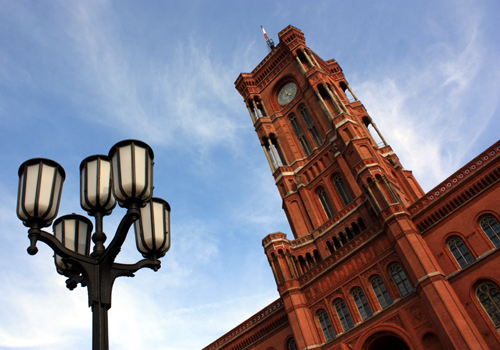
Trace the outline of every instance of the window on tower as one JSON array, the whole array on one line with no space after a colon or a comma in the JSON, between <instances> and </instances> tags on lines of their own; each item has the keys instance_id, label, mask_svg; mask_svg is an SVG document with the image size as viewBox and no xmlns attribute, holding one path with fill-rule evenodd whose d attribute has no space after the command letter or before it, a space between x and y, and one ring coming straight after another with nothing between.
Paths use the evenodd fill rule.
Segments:
<instances>
[{"instance_id":1,"label":"window on tower","mask_svg":"<svg viewBox=\"0 0 500 350\"><path fill-rule=\"evenodd\" d=\"M344 205L348 205L351 201L352 203L352 198L340 174L333 177L333 182L336 188L338 193L341 198Z\"/></svg>"},{"instance_id":2,"label":"window on tower","mask_svg":"<svg viewBox=\"0 0 500 350\"><path fill-rule=\"evenodd\" d=\"M306 107L304 105L299 108L299 110L304 121L317 147L319 147L323 142L323 140L320 135L317 128L314 123Z\"/></svg>"},{"instance_id":3,"label":"window on tower","mask_svg":"<svg viewBox=\"0 0 500 350\"><path fill-rule=\"evenodd\" d=\"M317 194L318 198L321 203L326 214L328 219L332 218L335 214L335 211L327 194L324 188L323 189L322 187L317 190Z\"/></svg>"},{"instance_id":4,"label":"window on tower","mask_svg":"<svg viewBox=\"0 0 500 350\"><path fill-rule=\"evenodd\" d=\"M297 118L296 118L295 114L291 114L289 118L292 125L292 127L306 156L309 156L312 152L312 150L299 123Z\"/></svg>"}]
</instances>

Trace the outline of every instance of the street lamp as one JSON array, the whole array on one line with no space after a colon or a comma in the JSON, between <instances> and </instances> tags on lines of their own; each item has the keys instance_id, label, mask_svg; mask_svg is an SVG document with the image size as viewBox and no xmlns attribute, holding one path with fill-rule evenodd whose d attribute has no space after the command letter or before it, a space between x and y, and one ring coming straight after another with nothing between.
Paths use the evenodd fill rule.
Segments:
<instances>
[{"instance_id":1,"label":"street lamp","mask_svg":"<svg viewBox=\"0 0 500 350\"><path fill-rule=\"evenodd\" d=\"M89 305L92 309L93 317L93 350L105 350L109 349L107 312L111 306L112 287L115 279L121 276L133 277L135 272L142 268L147 267L157 271L161 264L158 259L164 256L170 247L170 205L162 199L153 197L153 151L147 144L136 140L125 140L112 147L108 155L94 155L83 160L80 166L81 186L81 207L95 218L95 231L92 235L93 223L86 217L74 214L62 216L55 221L53 227L54 235L41 229L51 225L58 212L65 172L59 164L51 160L40 158L32 159L23 163L19 170L19 184L17 214L25 226L30 228L27 233L31 244L27 250L30 255L36 254L38 250L36 246L37 241L42 241L53 249L57 272L69 278L65 281L68 289L72 290L79 284L88 289ZM134 264L123 264L114 262L132 224L134 224L137 248L145 258ZM106 236L103 231L103 217L111 213L117 202L122 207L126 208L127 212L121 221L111 242L105 247ZM91 239L95 244L90 252Z\"/></svg>"}]
</instances>

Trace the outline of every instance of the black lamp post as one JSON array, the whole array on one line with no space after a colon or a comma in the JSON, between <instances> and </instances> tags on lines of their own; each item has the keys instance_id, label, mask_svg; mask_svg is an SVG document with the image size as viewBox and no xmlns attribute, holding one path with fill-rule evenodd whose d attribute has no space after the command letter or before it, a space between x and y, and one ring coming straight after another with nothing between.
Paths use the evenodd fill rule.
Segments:
<instances>
[{"instance_id":1,"label":"black lamp post","mask_svg":"<svg viewBox=\"0 0 500 350\"><path fill-rule=\"evenodd\" d=\"M71 291L79 284L88 289L89 302L93 315L93 350L105 350L109 349L107 312L111 305L112 288L115 278L122 276L132 277L137 270L147 267L157 271L160 267L159 258L163 257L170 247L170 205L162 199L153 197L153 151L146 143L134 140L125 140L112 147L108 155L95 155L87 158L80 164L81 184L81 206L91 216L95 217L95 231L92 235L93 223L86 217L74 214L62 216L55 221L53 227L54 235L41 229L51 225L58 212L65 172L59 164L51 160L38 158L29 160L22 164L19 170L19 185L17 215L29 229L30 245L27 252L32 256L38 252L36 245L37 241L42 241L53 249L57 272L68 277L66 284ZM145 258L134 264L122 264L114 262L132 224L135 226L137 248ZM128 210L119 225L111 242L105 247L106 236L103 231L103 217L110 214L117 203ZM89 252L91 238L94 243L93 251Z\"/></svg>"}]
</instances>

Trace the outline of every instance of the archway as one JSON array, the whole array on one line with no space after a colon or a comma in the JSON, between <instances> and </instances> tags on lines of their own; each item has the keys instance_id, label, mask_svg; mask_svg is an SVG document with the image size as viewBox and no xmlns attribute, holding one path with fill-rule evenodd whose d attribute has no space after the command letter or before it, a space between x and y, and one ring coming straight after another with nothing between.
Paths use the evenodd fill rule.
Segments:
<instances>
[{"instance_id":1,"label":"archway","mask_svg":"<svg viewBox=\"0 0 500 350\"><path fill-rule=\"evenodd\" d=\"M376 337L370 344L366 349L369 350L410 350L410 347L403 340L398 337L391 335L386 334L379 337L375 335Z\"/></svg>"}]
</instances>

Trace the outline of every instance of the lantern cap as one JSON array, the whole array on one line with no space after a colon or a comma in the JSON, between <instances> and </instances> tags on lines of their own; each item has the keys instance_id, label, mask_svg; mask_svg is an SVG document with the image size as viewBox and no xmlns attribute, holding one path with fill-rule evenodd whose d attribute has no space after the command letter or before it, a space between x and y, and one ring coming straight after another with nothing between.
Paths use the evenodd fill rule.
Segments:
<instances>
[{"instance_id":1,"label":"lantern cap","mask_svg":"<svg viewBox=\"0 0 500 350\"><path fill-rule=\"evenodd\" d=\"M44 158L32 158L22 163L18 171L18 174L20 177L23 173L25 165L26 166L34 165L35 164L39 163L43 163L47 165L52 166L58 169L61 174L62 178L63 182L64 181L66 176L64 168L58 163L50 159Z\"/></svg>"},{"instance_id":2,"label":"lantern cap","mask_svg":"<svg viewBox=\"0 0 500 350\"><path fill-rule=\"evenodd\" d=\"M60 222L64 220L73 219L78 219L82 221L85 221L89 226L91 232L93 229L93 224L91 220L85 216L79 214L73 213L71 214L67 214L60 217L55 220L54 221L54 225L52 226L55 226Z\"/></svg>"},{"instance_id":3,"label":"lantern cap","mask_svg":"<svg viewBox=\"0 0 500 350\"><path fill-rule=\"evenodd\" d=\"M152 202L161 203L165 205L167 209L168 212L171 212L171 208L169 203L165 200L163 198L157 197L153 197L149 200Z\"/></svg>"},{"instance_id":4,"label":"lantern cap","mask_svg":"<svg viewBox=\"0 0 500 350\"><path fill-rule=\"evenodd\" d=\"M152 149L149 145L142 141L133 139L127 139L129 140L124 140L117 143L110 149L108 156L111 158L112 156L116 151L116 149L125 145L132 144L132 143L139 146L144 148L147 149L150 155L151 159L154 159L154 153Z\"/></svg>"},{"instance_id":5,"label":"lantern cap","mask_svg":"<svg viewBox=\"0 0 500 350\"><path fill-rule=\"evenodd\" d=\"M99 154L95 154L97 155L92 155L85 158L80 164L80 172L82 171L85 165L85 163L90 162L97 159L101 159L109 161L109 156L107 155Z\"/></svg>"}]
</instances>

